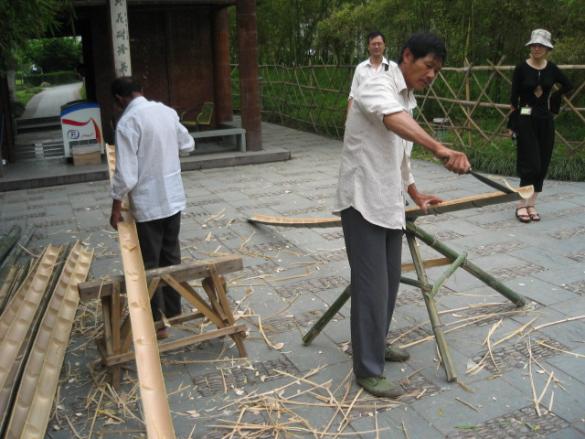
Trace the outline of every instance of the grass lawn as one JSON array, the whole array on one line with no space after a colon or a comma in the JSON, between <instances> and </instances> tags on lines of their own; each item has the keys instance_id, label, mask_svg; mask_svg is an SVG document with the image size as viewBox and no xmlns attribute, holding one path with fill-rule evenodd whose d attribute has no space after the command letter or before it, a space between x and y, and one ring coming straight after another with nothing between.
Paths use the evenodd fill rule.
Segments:
<instances>
[{"instance_id":1,"label":"grass lawn","mask_svg":"<svg viewBox=\"0 0 585 439\"><path fill-rule=\"evenodd\" d=\"M32 86L28 87L23 87L25 88L17 87L16 93L16 98L18 102L25 106L32 97L43 90L43 87L39 86Z\"/></svg>"}]
</instances>

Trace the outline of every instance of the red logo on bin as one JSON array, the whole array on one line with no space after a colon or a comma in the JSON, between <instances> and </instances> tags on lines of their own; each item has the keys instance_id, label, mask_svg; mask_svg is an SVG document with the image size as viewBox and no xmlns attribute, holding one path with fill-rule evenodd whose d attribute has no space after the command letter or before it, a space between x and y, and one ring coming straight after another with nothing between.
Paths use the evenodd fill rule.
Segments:
<instances>
[{"instance_id":1,"label":"red logo on bin","mask_svg":"<svg viewBox=\"0 0 585 439\"><path fill-rule=\"evenodd\" d=\"M62 123L65 124L75 126L84 126L90 123L90 121L93 125L95 130L97 142L101 144L102 143L102 139L100 130L98 125L95 120L92 117L91 119L85 122L81 122L69 119L62 119Z\"/></svg>"}]
</instances>

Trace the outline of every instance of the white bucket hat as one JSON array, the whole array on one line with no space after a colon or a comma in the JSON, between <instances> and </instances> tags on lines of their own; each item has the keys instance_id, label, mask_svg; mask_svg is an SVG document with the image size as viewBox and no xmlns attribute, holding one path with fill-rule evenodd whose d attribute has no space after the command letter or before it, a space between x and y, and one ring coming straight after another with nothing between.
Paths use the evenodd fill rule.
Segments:
<instances>
[{"instance_id":1,"label":"white bucket hat","mask_svg":"<svg viewBox=\"0 0 585 439\"><path fill-rule=\"evenodd\" d=\"M544 29L536 29L532 31L532 32L530 41L525 45L528 46L535 44L539 44L548 48L551 49L554 47L551 41L551 33Z\"/></svg>"}]
</instances>

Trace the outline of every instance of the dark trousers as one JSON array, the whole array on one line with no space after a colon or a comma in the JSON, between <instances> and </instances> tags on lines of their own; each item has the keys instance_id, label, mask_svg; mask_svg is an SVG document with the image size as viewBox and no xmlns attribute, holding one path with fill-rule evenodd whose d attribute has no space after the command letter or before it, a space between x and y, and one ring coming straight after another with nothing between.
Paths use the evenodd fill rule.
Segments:
<instances>
[{"instance_id":1,"label":"dark trousers","mask_svg":"<svg viewBox=\"0 0 585 439\"><path fill-rule=\"evenodd\" d=\"M531 116L524 116L520 115L518 119L517 171L520 178L520 186L533 185L535 192L542 192L543 183L547 173L552 154L555 134L554 123L552 116L543 118Z\"/></svg>"},{"instance_id":2,"label":"dark trousers","mask_svg":"<svg viewBox=\"0 0 585 439\"><path fill-rule=\"evenodd\" d=\"M401 269L402 230L388 229L374 225L365 220L359 212L352 207L341 212L342 225L351 272L351 336L354 372L359 378L383 375L385 343L395 305L399 285Z\"/></svg>"},{"instance_id":3,"label":"dark trousers","mask_svg":"<svg viewBox=\"0 0 585 439\"><path fill-rule=\"evenodd\" d=\"M144 263L146 269L164 267L172 265L180 264L181 260L179 237L181 217L181 212L166 218L145 222L136 223L140 246ZM168 318L181 314L181 296L172 288L167 286L157 289L151 300L152 313L155 321L161 319L161 311Z\"/></svg>"}]
</instances>

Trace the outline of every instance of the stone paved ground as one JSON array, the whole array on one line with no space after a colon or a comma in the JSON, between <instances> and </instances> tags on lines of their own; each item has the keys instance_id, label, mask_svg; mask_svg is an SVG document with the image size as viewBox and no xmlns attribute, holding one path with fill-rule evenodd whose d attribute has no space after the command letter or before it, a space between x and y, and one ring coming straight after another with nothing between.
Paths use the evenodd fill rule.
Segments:
<instances>
[{"instance_id":1,"label":"stone paved ground","mask_svg":"<svg viewBox=\"0 0 585 439\"><path fill-rule=\"evenodd\" d=\"M250 357L244 361L232 358L238 354L231 340L215 341L161 357L178 438L242 437L253 431L255 437L322 437L407 438L568 438L585 436L585 320L578 319L536 329L539 325L585 315L585 183L547 182L540 206L543 222L524 225L515 221L511 203L422 219L418 223L456 250L467 251L471 260L532 301L525 309L515 309L504 298L463 271L458 271L440 291L439 306L461 385L447 383L438 359L422 297L413 287L402 286L389 338L410 346L411 360L402 365L388 365L385 375L400 382L408 392L399 402L367 397L352 383L349 338L349 305L345 306L312 345L303 348L300 338L348 283L349 273L340 229L294 229L251 226L244 220L253 213L299 216L329 215L336 179L341 142L265 123L264 144L290 148L294 158L289 162L184 173L189 205L183 217L181 236L184 258L198 258L232 252L243 256L245 269L228 277L229 291L237 314L246 319L250 332L246 344ZM82 304L62 375L57 406L46 437L138 437L142 435L134 366L129 366L118 398L104 383L104 372L98 364L93 338L100 328L96 303ZM37 244L67 242L78 237L95 248L92 277L121 271L116 238L107 226L110 205L107 184L100 182L0 194L2 230L14 223L37 225ZM491 191L470 176L456 177L434 163L416 162L414 168L419 188L449 198ZM258 330L258 316L262 319L265 336L281 349L270 349ZM484 367L474 374L465 373L485 356ZM201 330L197 325L174 329L175 334ZM235 422L250 428L229 435ZM534 398L541 397L540 417L534 408ZM491 330L491 355L484 342ZM431 278L438 278L441 268L429 270ZM438 256L423 245L424 257Z\"/></svg>"}]
</instances>

